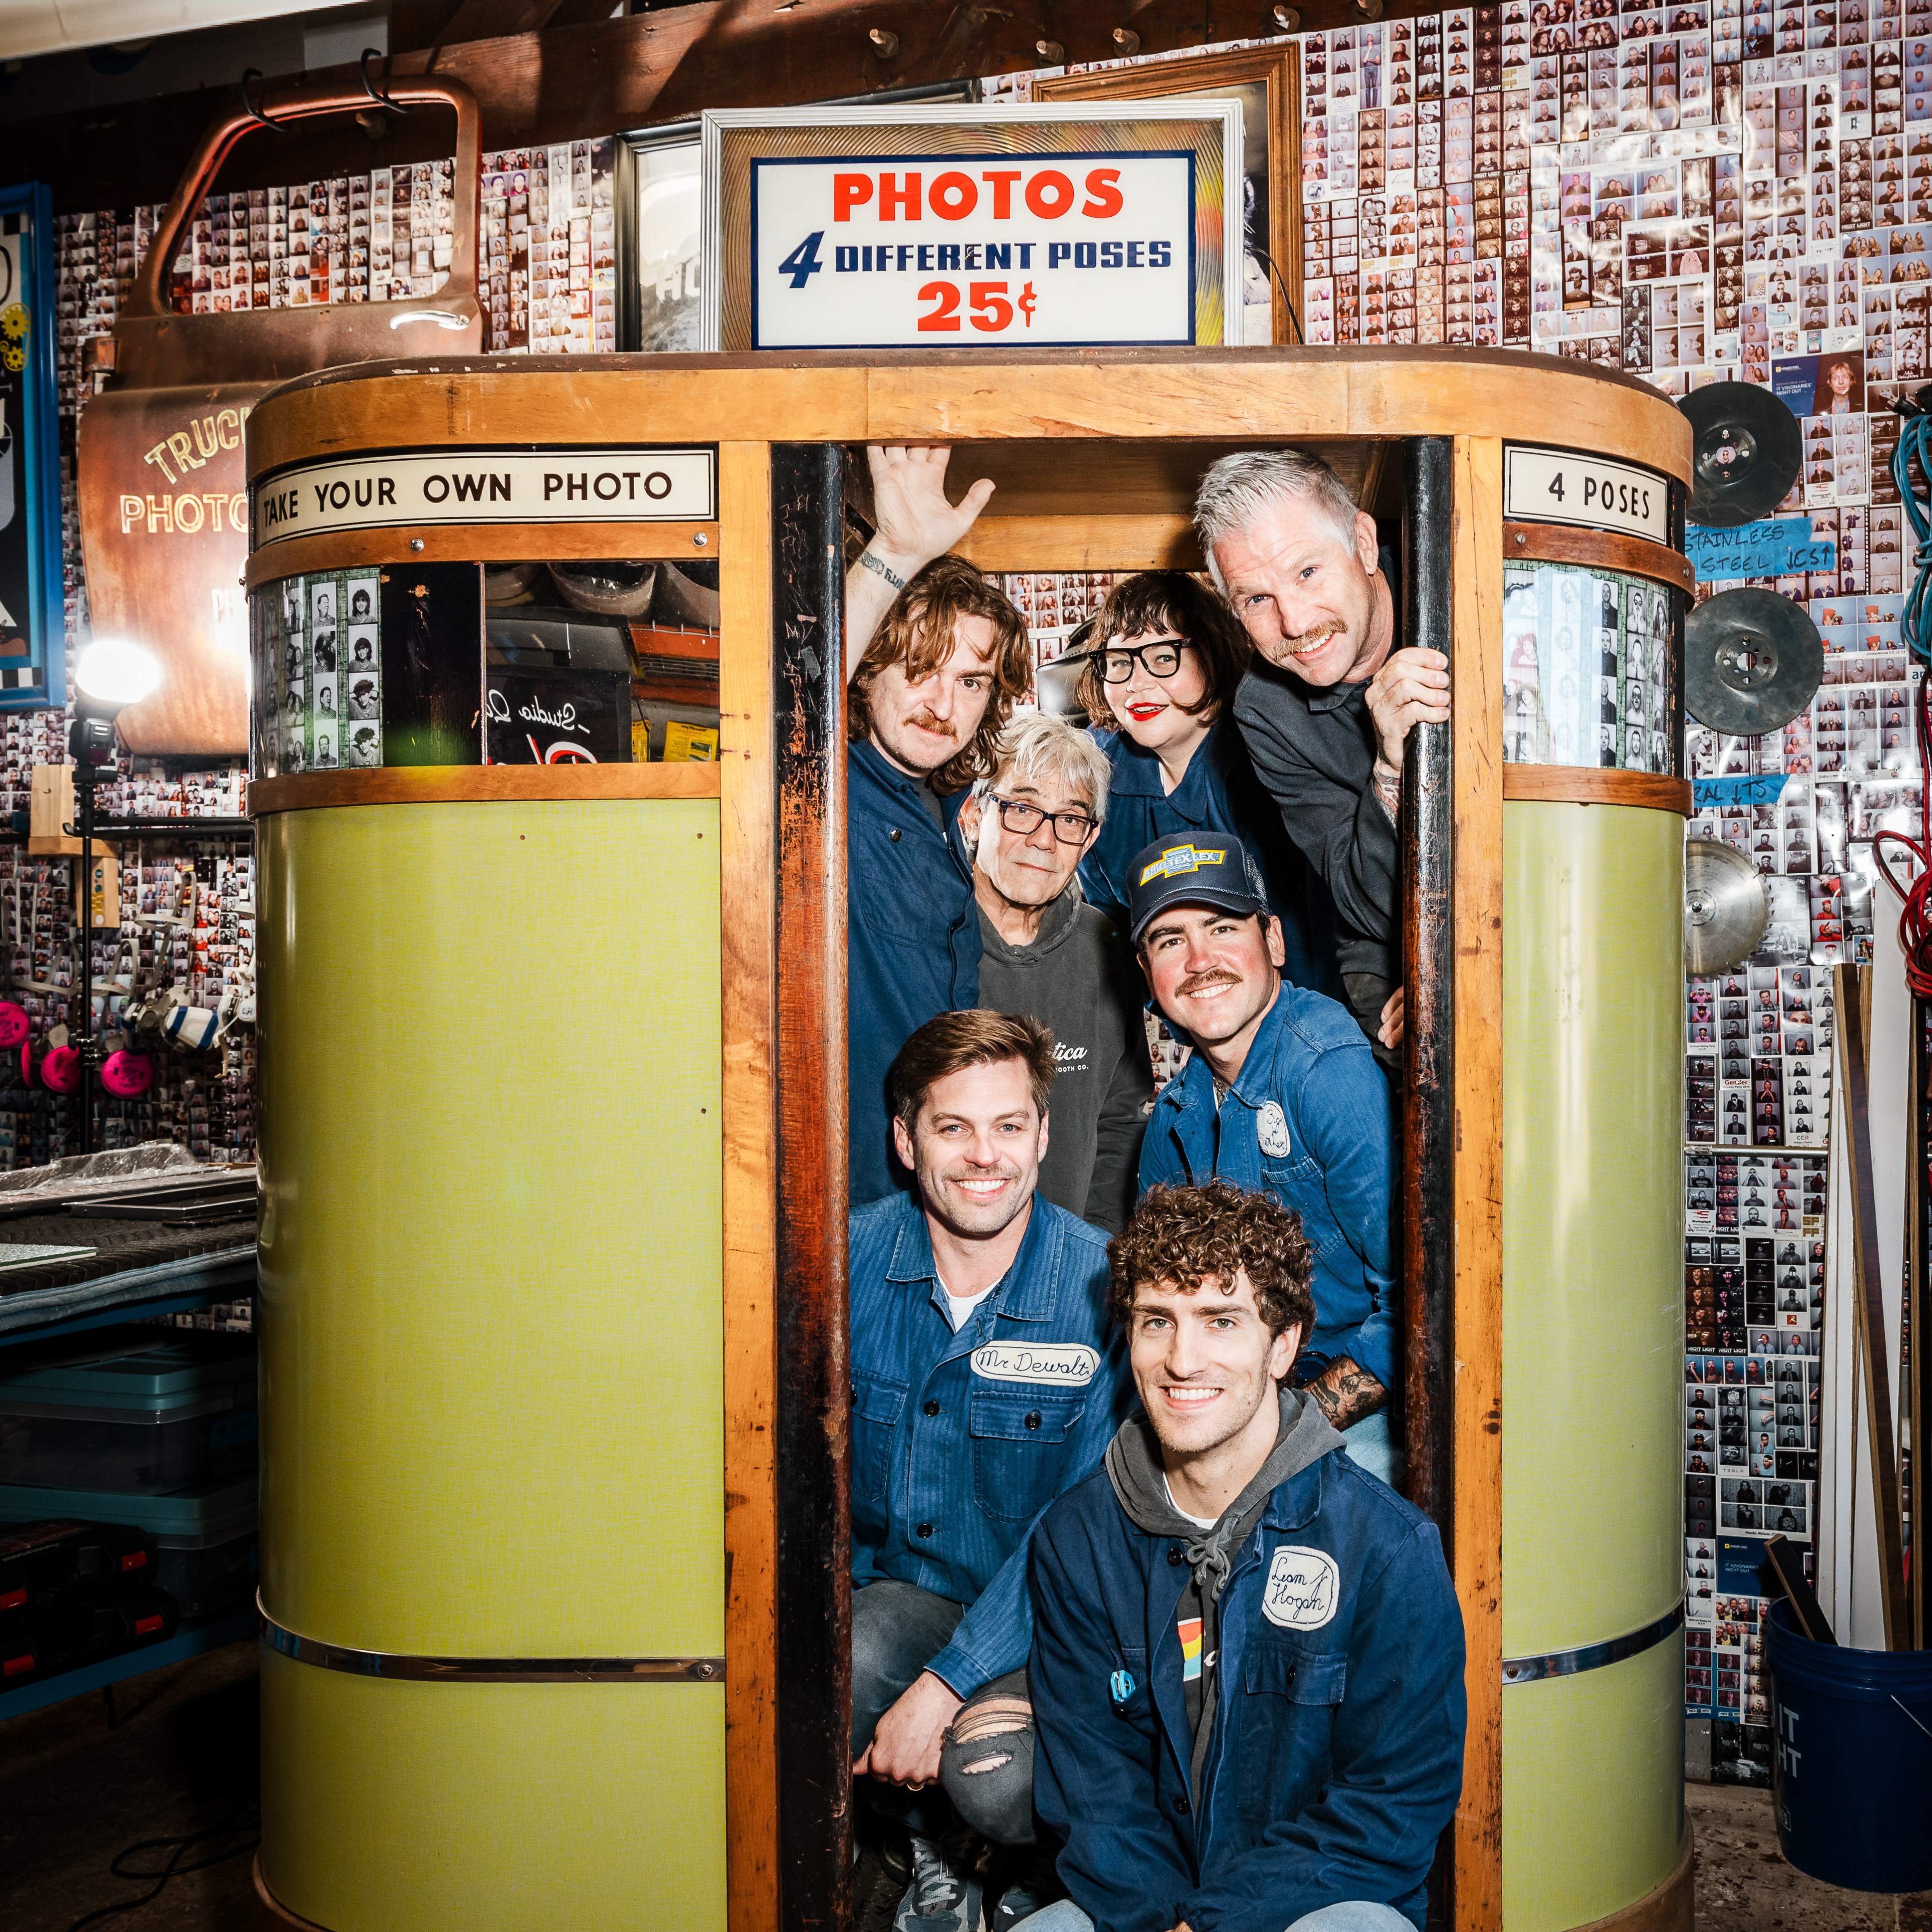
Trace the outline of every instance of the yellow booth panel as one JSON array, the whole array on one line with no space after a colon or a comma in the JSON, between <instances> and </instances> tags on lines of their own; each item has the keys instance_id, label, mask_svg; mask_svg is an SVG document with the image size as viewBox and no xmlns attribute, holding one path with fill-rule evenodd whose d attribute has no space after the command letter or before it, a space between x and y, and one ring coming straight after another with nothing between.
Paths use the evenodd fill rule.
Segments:
<instances>
[{"instance_id":1,"label":"yellow booth panel","mask_svg":"<svg viewBox=\"0 0 1932 1932\"><path fill-rule=\"evenodd\" d=\"M1681 1454L1683 1391L1682 878L1684 820L1670 812L1603 805L1514 800L1504 805L1504 1654L1508 1658L1604 1642L1654 1623L1682 1596Z\"/></svg>"},{"instance_id":2,"label":"yellow booth panel","mask_svg":"<svg viewBox=\"0 0 1932 1932\"><path fill-rule=\"evenodd\" d=\"M556 802L415 802L278 812L259 823L262 1220L259 1315L263 1430L262 1600L272 1618L307 1638L370 1651L470 1658L704 1657L723 1650L719 812L715 800L580 800ZM639 1726L651 1702L700 1694L653 1687L613 1699ZM518 1706L533 1694L496 1685L460 1694ZM451 1689L375 1685L370 1695L431 1699Z\"/></svg>"},{"instance_id":3,"label":"yellow booth panel","mask_svg":"<svg viewBox=\"0 0 1932 1932\"><path fill-rule=\"evenodd\" d=\"M262 1879L279 1906L331 1932L550 1932L550 1928L662 1928L662 1932L722 1932L725 1923L724 1696L723 1686L389 1682L316 1668L284 1658L262 1646Z\"/></svg>"},{"instance_id":4,"label":"yellow booth panel","mask_svg":"<svg viewBox=\"0 0 1932 1932\"><path fill-rule=\"evenodd\" d=\"M1683 1642L1682 1632L1618 1663L1577 1675L1505 1688L1503 1696L1503 1922L1508 1932L1564 1932L1608 1918L1646 1898L1669 1878L1678 1854L1683 1828Z\"/></svg>"}]
</instances>

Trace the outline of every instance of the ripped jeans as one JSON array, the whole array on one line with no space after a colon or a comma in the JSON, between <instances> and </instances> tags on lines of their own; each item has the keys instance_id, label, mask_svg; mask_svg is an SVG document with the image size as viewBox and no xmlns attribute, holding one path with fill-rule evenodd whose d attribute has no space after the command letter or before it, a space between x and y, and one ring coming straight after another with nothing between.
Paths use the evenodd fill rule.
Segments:
<instances>
[{"instance_id":1,"label":"ripped jeans","mask_svg":"<svg viewBox=\"0 0 1932 1932\"><path fill-rule=\"evenodd\" d=\"M1035 1843L1032 1792L1035 1731L1024 1667L985 1684L957 1712L941 1748L940 1786L952 1808L965 1823L997 1844L1024 1845ZM879 1720L949 1640L965 1607L904 1582L886 1579L854 1591L852 1600L853 1715L851 1739L854 1758L866 1748ZM921 1836L935 1836L949 1822L926 1795L869 1778L863 1781L874 1812L898 1820Z\"/></svg>"}]
</instances>

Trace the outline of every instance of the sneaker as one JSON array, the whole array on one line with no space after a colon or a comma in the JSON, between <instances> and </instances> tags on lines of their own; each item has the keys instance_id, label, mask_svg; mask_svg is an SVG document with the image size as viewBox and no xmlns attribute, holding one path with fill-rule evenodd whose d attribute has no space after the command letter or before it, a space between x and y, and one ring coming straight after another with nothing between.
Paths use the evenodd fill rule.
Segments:
<instances>
[{"instance_id":1,"label":"sneaker","mask_svg":"<svg viewBox=\"0 0 1932 1932\"><path fill-rule=\"evenodd\" d=\"M912 1876L894 1919L894 1932L986 1932L982 1889L976 1876L955 1870L946 1862L940 1847L932 1840L914 1836L910 1841Z\"/></svg>"},{"instance_id":2,"label":"sneaker","mask_svg":"<svg viewBox=\"0 0 1932 1932\"><path fill-rule=\"evenodd\" d=\"M1002 1894L990 1924L992 1932L1005 1932L1042 1910L1051 1900L1029 1885L1023 1882L1008 1886Z\"/></svg>"}]
</instances>

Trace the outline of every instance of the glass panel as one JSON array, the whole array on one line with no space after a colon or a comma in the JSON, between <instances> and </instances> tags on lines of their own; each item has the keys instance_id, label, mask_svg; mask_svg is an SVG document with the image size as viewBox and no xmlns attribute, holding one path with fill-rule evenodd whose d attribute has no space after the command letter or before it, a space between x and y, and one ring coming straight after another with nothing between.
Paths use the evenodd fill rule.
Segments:
<instances>
[{"instance_id":1,"label":"glass panel","mask_svg":"<svg viewBox=\"0 0 1932 1932\"><path fill-rule=\"evenodd\" d=\"M1679 595L1647 580L1606 569L1540 562L1506 566L1504 585L1504 757L1508 763L1600 767L1675 776Z\"/></svg>"}]
</instances>

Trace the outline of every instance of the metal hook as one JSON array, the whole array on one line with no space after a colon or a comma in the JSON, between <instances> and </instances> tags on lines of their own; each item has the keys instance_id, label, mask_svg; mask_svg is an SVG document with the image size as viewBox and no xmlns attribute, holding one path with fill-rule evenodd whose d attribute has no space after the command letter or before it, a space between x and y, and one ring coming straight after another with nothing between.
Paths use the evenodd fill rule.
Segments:
<instances>
[{"instance_id":1,"label":"metal hook","mask_svg":"<svg viewBox=\"0 0 1932 1932\"><path fill-rule=\"evenodd\" d=\"M367 64L371 58L381 57L381 50L370 46L362 51L358 64L365 90L372 102L400 115L406 115L412 110L410 107L396 102L386 92L379 92L370 78Z\"/></svg>"},{"instance_id":2,"label":"metal hook","mask_svg":"<svg viewBox=\"0 0 1932 1932\"><path fill-rule=\"evenodd\" d=\"M251 68L245 69L241 82L241 89L244 110L256 123L278 131L284 131L283 124L272 118L254 105L249 92L250 82L265 79L262 70Z\"/></svg>"}]
</instances>

